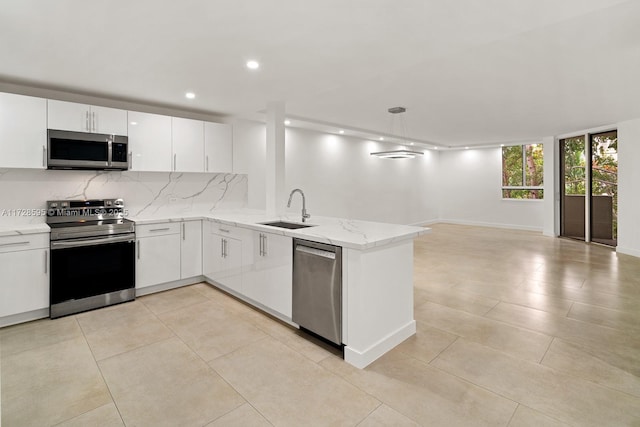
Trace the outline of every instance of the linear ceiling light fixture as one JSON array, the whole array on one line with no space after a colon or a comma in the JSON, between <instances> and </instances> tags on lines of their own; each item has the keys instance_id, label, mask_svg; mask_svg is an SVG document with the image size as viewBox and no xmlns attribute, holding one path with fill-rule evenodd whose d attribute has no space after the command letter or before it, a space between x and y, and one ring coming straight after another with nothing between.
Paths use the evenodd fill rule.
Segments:
<instances>
[{"instance_id":1,"label":"linear ceiling light fixture","mask_svg":"<svg viewBox=\"0 0 640 427\"><path fill-rule=\"evenodd\" d=\"M369 153L373 156L376 156L382 158L398 159L405 158L414 158L417 156L423 156L424 154L423 152L407 150L395 150L391 151L377 152Z\"/></svg>"},{"instance_id":2,"label":"linear ceiling light fixture","mask_svg":"<svg viewBox=\"0 0 640 427\"><path fill-rule=\"evenodd\" d=\"M369 153L373 156L376 156L382 158L398 159L407 158L414 158L418 156L423 156L424 152L402 149L400 150L385 151L379 152L375 152ZM388 112L393 115L400 114L406 112L406 108L402 107L393 107L388 109ZM402 129L402 135L406 143L406 134L404 121L402 116L400 116L400 121ZM393 122L392 120L391 132L393 135ZM384 138L380 137L381 142ZM408 143L409 145L413 145L413 143ZM392 116L393 121L394 116Z\"/></svg>"}]
</instances>

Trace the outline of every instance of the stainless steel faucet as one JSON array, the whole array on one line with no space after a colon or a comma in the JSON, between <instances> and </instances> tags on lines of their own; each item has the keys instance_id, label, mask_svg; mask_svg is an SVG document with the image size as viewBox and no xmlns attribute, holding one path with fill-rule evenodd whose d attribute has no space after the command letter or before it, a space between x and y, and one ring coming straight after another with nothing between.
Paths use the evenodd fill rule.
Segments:
<instances>
[{"instance_id":1,"label":"stainless steel faucet","mask_svg":"<svg viewBox=\"0 0 640 427\"><path fill-rule=\"evenodd\" d=\"M293 198L294 193L298 192L301 194L302 198L302 222L306 222L306 219L310 218L310 214L307 213L306 206L306 201L305 196L302 190L297 188L291 191L287 205L287 207L291 207L292 196Z\"/></svg>"}]
</instances>

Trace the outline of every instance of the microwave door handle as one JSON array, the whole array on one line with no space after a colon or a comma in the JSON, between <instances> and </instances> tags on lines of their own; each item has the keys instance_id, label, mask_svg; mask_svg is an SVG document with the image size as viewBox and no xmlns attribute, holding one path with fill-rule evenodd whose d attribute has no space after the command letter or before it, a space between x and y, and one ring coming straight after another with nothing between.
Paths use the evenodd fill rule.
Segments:
<instances>
[{"instance_id":1,"label":"microwave door handle","mask_svg":"<svg viewBox=\"0 0 640 427\"><path fill-rule=\"evenodd\" d=\"M110 138L107 143L108 145L107 167L112 167L113 165L113 142L112 138Z\"/></svg>"}]
</instances>

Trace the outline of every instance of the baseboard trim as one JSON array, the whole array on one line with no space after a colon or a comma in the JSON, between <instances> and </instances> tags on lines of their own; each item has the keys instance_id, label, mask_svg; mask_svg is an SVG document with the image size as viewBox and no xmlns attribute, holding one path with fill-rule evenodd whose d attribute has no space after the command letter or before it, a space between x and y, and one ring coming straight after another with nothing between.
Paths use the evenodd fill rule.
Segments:
<instances>
[{"instance_id":1,"label":"baseboard trim","mask_svg":"<svg viewBox=\"0 0 640 427\"><path fill-rule=\"evenodd\" d=\"M146 287L140 288L136 288L136 297L138 297L155 293L190 285L199 283L205 281L204 276L197 276L193 277L179 280Z\"/></svg>"},{"instance_id":2,"label":"baseboard trim","mask_svg":"<svg viewBox=\"0 0 640 427\"><path fill-rule=\"evenodd\" d=\"M41 319L49 317L49 307L22 313L6 316L0 318L0 328Z\"/></svg>"},{"instance_id":3,"label":"baseboard trim","mask_svg":"<svg viewBox=\"0 0 640 427\"><path fill-rule=\"evenodd\" d=\"M447 224L464 225L485 227L492 228L510 229L517 230L530 231L543 233L543 227L539 227L527 226L511 224L493 223L472 221L451 219L442 219L436 222Z\"/></svg>"},{"instance_id":4,"label":"baseboard trim","mask_svg":"<svg viewBox=\"0 0 640 427\"><path fill-rule=\"evenodd\" d=\"M407 225L411 226L415 226L419 227L431 225L441 222L440 220L436 219L432 219L430 220L426 220L413 223Z\"/></svg>"},{"instance_id":5,"label":"baseboard trim","mask_svg":"<svg viewBox=\"0 0 640 427\"><path fill-rule=\"evenodd\" d=\"M364 368L389 351L416 333L416 321L413 320L380 340L368 348L363 350L356 349L348 345L344 347L344 358L346 362L360 369Z\"/></svg>"},{"instance_id":6,"label":"baseboard trim","mask_svg":"<svg viewBox=\"0 0 640 427\"><path fill-rule=\"evenodd\" d=\"M640 257L640 250L625 247L617 246L616 248L616 252L619 253L636 257Z\"/></svg>"}]
</instances>

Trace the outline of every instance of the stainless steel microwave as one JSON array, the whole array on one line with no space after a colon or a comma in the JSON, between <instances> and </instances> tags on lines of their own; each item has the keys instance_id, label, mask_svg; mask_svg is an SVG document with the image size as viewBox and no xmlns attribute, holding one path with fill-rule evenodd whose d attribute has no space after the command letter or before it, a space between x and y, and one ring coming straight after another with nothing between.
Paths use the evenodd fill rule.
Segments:
<instances>
[{"instance_id":1,"label":"stainless steel microwave","mask_svg":"<svg viewBox=\"0 0 640 427\"><path fill-rule=\"evenodd\" d=\"M48 129L47 169L73 169L96 170L128 170L128 136L67 131Z\"/></svg>"}]
</instances>

